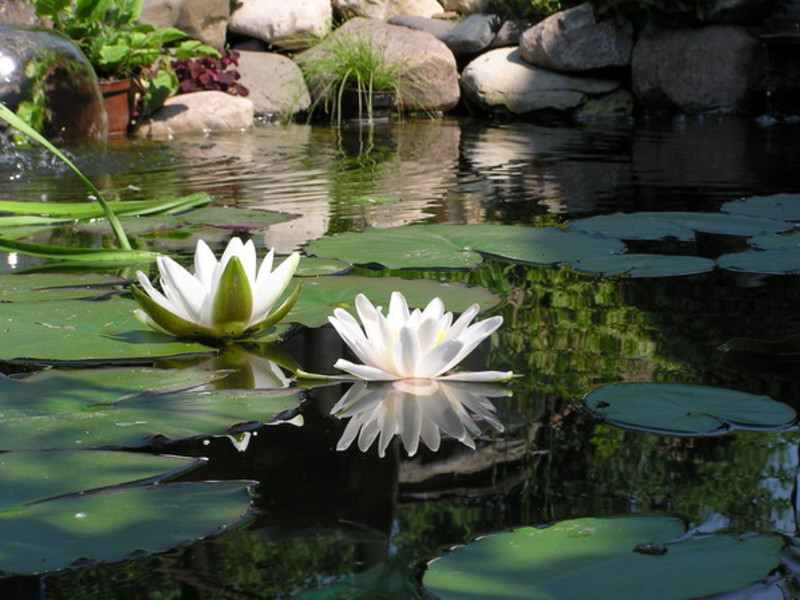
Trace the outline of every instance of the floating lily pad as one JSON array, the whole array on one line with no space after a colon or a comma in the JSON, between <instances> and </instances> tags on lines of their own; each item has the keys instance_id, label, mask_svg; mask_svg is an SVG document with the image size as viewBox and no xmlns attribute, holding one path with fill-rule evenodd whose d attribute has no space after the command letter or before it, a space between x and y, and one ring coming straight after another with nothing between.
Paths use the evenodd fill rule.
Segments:
<instances>
[{"instance_id":1,"label":"floating lily pad","mask_svg":"<svg viewBox=\"0 0 800 600\"><path fill-rule=\"evenodd\" d=\"M633 277L659 277L678 276L696 274L711 271L716 265L715 261L701 257L645 254L622 254L607 257L586 259L577 261L571 264L572 268L582 272L604 275L623 274Z\"/></svg>"},{"instance_id":2,"label":"floating lily pad","mask_svg":"<svg viewBox=\"0 0 800 600\"><path fill-rule=\"evenodd\" d=\"M146 216L138 217L134 216L128 217L120 217L119 221L128 236L137 235L143 235L175 230L184 227L185 224L180 218L173 215L163 214L165 215ZM113 233L110 224L104 219L96 219L83 223L79 223L74 227L77 231L99 235L110 235Z\"/></svg>"},{"instance_id":3,"label":"floating lily pad","mask_svg":"<svg viewBox=\"0 0 800 600\"><path fill-rule=\"evenodd\" d=\"M497 296L484 288L470 287L457 283L445 283L429 280L411 280L388 277L341 276L316 278L305 281L303 290L297 302L284 320L300 323L308 327L317 327L327 324L327 317L332 315L334 307L344 308L352 312L355 298L360 293L365 294L373 304L388 307L390 296L393 291L401 291L411 307L422 308L435 297L441 298L447 310L454 312L462 312L472 304L477 303L485 310L497 304L500 300Z\"/></svg>"},{"instance_id":4,"label":"floating lily pad","mask_svg":"<svg viewBox=\"0 0 800 600\"><path fill-rule=\"evenodd\" d=\"M300 392L296 390L268 391L218 390L161 393L170 385L158 379L174 380L183 371L162 371L154 369L96 369L59 373L43 373L19 382L5 378L0 381L3 401L0 419L0 449L15 450L94 448L103 447L142 447L157 439L165 442L181 439L202 438L229 433L233 429L254 429L297 407L300 402ZM145 393L143 389L146 378L157 391Z\"/></svg>"},{"instance_id":5,"label":"floating lily pad","mask_svg":"<svg viewBox=\"0 0 800 600\"><path fill-rule=\"evenodd\" d=\"M694 240L696 231L737 236L752 236L768 232L788 231L793 228L792 224L784 221L750 216L719 213L704 213L673 211L657 212L617 213L609 215L602 215L574 221L569 226L573 230L611 238L629 240L660 240L668 238L675 238L682 241Z\"/></svg>"},{"instance_id":6,"label":"floating lily pad","mask_svg":"<svg viewBox=\"0 0 800 600\"><path fill-rule=\"evenodd\" d=\"M509 260L537 264L556 265L592 257L603 256L622 251L625 246L620 242L544 227L522 227L498 225L419 225L408 227L385 229L371 229L361 233L350 232L309 242L306 251L319 257L336 258L355 264L380 264L388 268L470 268L482 263L482 254Z\"/></svg>"},{"instance_id":7,"label":"floating lily pad","mask_svg":"<svg viewBox=\"0 0 800 600\"><path fill-rule=\"evenodd\" d=\"M769 196L757 196L740 199L725 203L721 206L721 210L727 213L790 221L800 221L800 194L791 194L783 193Z\"/></svg>"},{"instance_id":8,"label":"floating lily pad","mask_svg":"<svg viewBox=\"0 0 800 600\"><path fill-rule=\"evenodd\" d=\"M584 404L595 416L622 427L685 435L711 435L726 432L733 428L756 429L779 429L793 422L797 415L792 407L771 398L728 389L700 385L660 383L625 383L601 387L589 393L584 399Z\"/></svg>"},{"instance_id":9,"label":"floating lily pad","mask_svg":"<svg viewBox=\"0 0 800 600\"><path fill-rule=\"evenodd\" d=\"M168 457L134 452L72 450L74 451L7 452L0 454L0 512L31 503L68 494L79 493L120 484L141 483L152 483L166 479L204 464L203 460L172 456Z\"/></svg>"},{"instance_id":10,"label":"floating lily pad","mask_svg":"<svg viewBox=\"0 0 800 600\"><path fill-rule=\"evenodd\" d=\"M424 586L442 600L474 600L478 598L502 598L506 600L594 598L621 600L681 600L704 597L741 588L766 576L780 564L781 538L776 535L721 535L676 541L685 532L681 520L667 517L589 518L567 521L542 529L527 527L504 533L482 537L431 562L423 578ZM649 552L647 548L659 548L658 552Z\"/></svg>"},{"instance_id":11,"label":"floating lily pad","mask_svg":"<svg viewBox=\"0 0 800 600\"><path fill-rule=\"evenodd\" d=\"M125 283L124 279L110 275L88 274L38 274L34 275L20 274L0 274L0 301L5 302L32 301L39 301L98 298L115 291L115 286ZM0 324L3 319L0 315Z\"/></svg>"},{"instance_id":12,"label":"floating lily pad","mask_svg":"<svg viewBox=\"0 0 800 600\"><path fill-rule=\"evenodd\" d=\"M61 569L73 565L114 562L169 550L221 532L243 522L249 515L250 497L247 482L191 482L116 489L88 494L67 496L27 506L20 510L0 513L0 523L3 533L0 543L0 572L7 574L32 574Z\"/></svg>"},{"instance_id":13,"label":"floating lily pad","mask_svg":"<svg viewBox=\"0 0 800 600\"><path fill-rule=\"evenodd\" d=\"M794 231L787 233L776 233L764 234L750 238L747 243L752 247L765 250L784 249L800 249L800 231Z\"/></svg>"},{"instance_id":14,"label":"floating lily pad","mask_svg":"<svg viewBox=\"0 0 800 600\"><path fill-rule=\"evenodd\" d=\"M288 214L264 210L251 210L233 207L209 206L178 215L178 217L183 223L191 225L201 225L224 229L230 229L238 231L246 231L264 229L273 224L289 221L296 217Z\"/></svg>"},{"instance_id":15,"label":"floating lily pad","mask_svg":"<svg viewBox=\"0 0 800 600\"><path fill-rule=\"evenodd\" d=\"M750 250L737 253L725 254L717 259L718 266L723 269L742 272L768 274L789 274L800 273L800 248L792 249L758 250Z\"/></svg>"},{"instance_id":16,"label":"floating lily pad","mask_svg":"<svg viewBox=\"0 0 800 600\"><path fill-rule=\"evenodd\" d=\"M323 259L319 258L302 256L295 273L296 277L310 277L326 275L335 275L342 274L352 269L352 266L348 263L334 259Z\"/></svg>"}]
</instances>

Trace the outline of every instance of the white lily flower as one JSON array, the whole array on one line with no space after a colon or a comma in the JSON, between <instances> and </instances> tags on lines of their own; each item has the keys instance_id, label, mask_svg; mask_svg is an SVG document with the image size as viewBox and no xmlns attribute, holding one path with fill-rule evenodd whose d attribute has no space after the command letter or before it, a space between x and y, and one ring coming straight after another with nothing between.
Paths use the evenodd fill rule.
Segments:
<instances>
[{"instance_id":1,"label":"white lily flower","mask_svg":"<svg viewBox=\"0 0 800 600\"><path fill-rule=\"evenodd\" d=\"M389 444L395 435L399 436L409 456L416 454L420 440L433 451L439 450L442 433L475 450L475 439L481 432L478 422L486 422L499 432L503 431L503 426L494 414L496 409L489 397L508 396L512 393L504 387L479 383L445 382L434 380L399 380L401 381L374 383L356 382L330 411L338 417L350 419L337 445L337 450L345 450L358 438L358 448L365 452L378 438L378 454L383 457Z\"/></svg>"},{"instance_id":2,"label":"white lily flower","mask_svg":"<svg viewBox=\"0 0 800 600\"><path fill-rule=\"evenodd\" d=\"M279 307L273 311L273 307L290 282L299 262L299 254L294 253L273 271L274 250L270 250L258 267L255 246L251 240L244 244L239 238L232 238L219 261L204 241L198 240L194 259L195 273L191 273L169 257L157 257L162 293L154 286L143 272L137 271L137 277L142 289L132 285L133 296L142 308L134 313L143 322L160 332L182 337L210 340L229 340L241 338L268 327L277 322L287 314L299 295L300 287Z\"/></svg>"},{"instance_id":3,"label":"white lily flower","mask_svg":"<svg viewBox=\"0 0 800 600\"><path fill-rule=\"evenodd\" d=\"M360 379L371 381L388 381L402 379L438 379L456 381L499 381L511 379L513 372L487 371L446 374L478 346L478 344L499 328L503 320L500 315L469 325L479 311L478 304L471 305L454 323L452 313L445 311L443 301L436 297L422 310L410 311L403 295L398 292L392 292L388 314L384 316L379 308L375 308L362 293L356 297L355 306L363 326L344 309L337 308L329 320L344 341L364 364L358 364L340 358L334 366Z\"/></svg>"}]
</instances>

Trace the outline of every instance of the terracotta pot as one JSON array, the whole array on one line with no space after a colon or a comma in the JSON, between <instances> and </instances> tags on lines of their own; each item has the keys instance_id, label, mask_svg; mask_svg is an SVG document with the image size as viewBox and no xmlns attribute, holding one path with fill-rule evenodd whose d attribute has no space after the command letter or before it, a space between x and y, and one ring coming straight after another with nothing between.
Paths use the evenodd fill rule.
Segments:
<instances>
[{"instance_id":1,"label":"terracotta pot","mask_svg":"<svg viewBox=\"0 0 800 600\"><path fill-rule=\"evenodd\" d=\"M108 117L108 136L126 135L129 128L134 107L134 88L132 78L112 81L101 81L100 86Z\"/></svg>"}]
</instances>

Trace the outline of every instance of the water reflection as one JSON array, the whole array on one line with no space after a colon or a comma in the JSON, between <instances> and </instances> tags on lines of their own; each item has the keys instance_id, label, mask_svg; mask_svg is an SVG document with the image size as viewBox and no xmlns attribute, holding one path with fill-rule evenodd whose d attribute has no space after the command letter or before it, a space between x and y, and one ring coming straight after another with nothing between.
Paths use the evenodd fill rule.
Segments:
<instances>
[{"instance_id":1,"label":"water reflection","mask_svg":"<svg viewBox=\"0 0 800 600\"><path fill-rule=\"evenodd\" d=\"M372 383L356 382L330 411L333 415L349 421L337 445L337 450L347 450L358 437L358 448L366 452L377 438L379 456L384 457L390 442L397 434L410 457L416 454L420 440L433 452L440 448L442 433L474 449L476 439L481 433L480 421L486 423L500 433L505 429L495 414L496 408L489 398L510 396L512 392L501 386L488 384L447 382L435 380L400 380L386 383Z\"/></svg>"}]
</instances>

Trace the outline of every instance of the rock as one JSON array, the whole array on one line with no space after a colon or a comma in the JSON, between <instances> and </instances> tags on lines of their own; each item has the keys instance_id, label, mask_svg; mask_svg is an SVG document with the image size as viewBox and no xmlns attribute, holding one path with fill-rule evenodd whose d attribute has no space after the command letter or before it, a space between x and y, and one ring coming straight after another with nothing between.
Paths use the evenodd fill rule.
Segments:
<instances>
[{"instance_id":1,"label":"rock","mask_svg":"<svg viewBox=\"0 0 800 600\"><path fill-rule=\"evenodd\" d=\"M26 0L0 0L0 24L36 25L40 25L39 20L36 16L34 7L32 3Z\"/></svg>"},{"instance_id":2,"label":"rock","mask_svg":"<svg viewBox=\"0 0 800 600\"><path fill-rule=\"evenodd\" d=\"M684 112L697 112L715 109L738 109L748 98L749 93L764 71L763 45L740 26L713 25L707 27L660 30L643 33L634 48L632 63L632 78L634 95L645 108L673 110Z\"/></svg>"},{"instance_id":3,"label":"rock","mask_svg":"<svg viewBox=\"0 0 800 600\"><path fill-rule=\"evenodd\" d=\"M254 123L254 105L249 99L232 95L218 91L202 91L186 94L181 94L168 99L149 121L141 125L134 133L139 137L170 137L176 134L194 132L225 131L236 131L251 128Z\"/></svg>"},{"instance_id":4,"label":"rock","mask_svg":"<svg viewBox=\"0 0 800 600\"><path fill-rule=\"evenodd\" d=\"M105 140L108 128L106 112L94 69L75 44L64 36L46 28L21 25L0 25L0 99L7 107L16 112L23 103L31 115L39 115L43 123L44 134L50 138Z\"/></svg>"},{"instance_id":5,"label":"rock","mask_svg":"<svg viewBox=\"0 0 800 600\"><path fill-rule=\"evenodd\" d=\"M228 21L230 16L230 0L145 0L141 21L152 24L157 27L175 27L187 33L189 37L199 40L215 48L221 48L225 46Z\"/></svg>"},{"instance_id":6,"label":"rock","mask_svg":"<svg viewBox=\"0 0 800 600\"><path fill-rule=\"evenodd\" d=\"M562 111L572 109L585 103L589 96L607 93L619 87L619 82L592 78L582 78L560 74L532 65L522 60L518 48L498 48L485 53L469 63L462 73L462 88L466 97L484 109L502 107L517 115L539 110L550 109Z\"/></svg>"},{"instance_id":7,"label":"rock","mask_svg":"<svg viewBox=\"0 0 800 600\"><path fill-rule=\"evenodd\" d=\"M520 20L510 20L502 23L502 24L490 46L492 48L511 46L518 46L522 35L531 25L528 21Z\"/></svg>"},{"instance_id":8,"label":"rock","mask_svg":"<svg viewBox=\"0 0 800 600\"><path fill-rule=\"evenodd\" d=\"M355 18L348 20L330 36L364 36L371 40L373 48L382 53L388 61L404 65L405 71L401 78L402 82L400 96L403 105L411 109L430 111L446 111L456 106L460 97L457 68L455 58L446 45L428 33L388 24L374 19ZM325 42L297 56L297 60L301 62L305 57L317 52L324 52Z\"/></svg>"},{"instance_id":9,"label":"rock","mask_svg":"<svg viewBox=\"0 0 800 600\"><path fill-rule=\"evenodd\" d=\"M255 38L280 47L292 49L307 47L309 39L324 37L330 30L332 25L332 12L330 0L240 0L233 11L228 28L230 32Z\"/></svg>"},{"instance_id":10,"label":"rock","mask_svg":"<svg viewBox=\"0 0 800 600\"><path fill-rule=\"evenodd\" d=\"M457 56L475 54L487 48L492 42L501 24L500 20L496 15L480 14L473 14L464 19L446 33L441 39L451 50Z\"/></svg>"},{"instance_id":11,"label":"rock","mask_svg":"<svg viewBox=\"0 0 800 600\"><path fill-rule=\"evenodd\" d=\"M439 19L410 15L399 15L388 18L387 22L392 25L403 26L414 30L427 32L433 35L440 40L456 26L456 23L450 21Z\"/></svg>"},{"instance_id":12,"label":"rock","mask_svg":"<svg viewBox=\"0 0 800 600\"><path fill-rule=\"evenodd\" d=\"M356 17L362 17L382 20L386 20L393 16L402 15L410 15L426 17L430 17L444 12L441 4L435 0L332 0L333 8L345 19L350 19Z\"/></svg>"},{"instance_id":13,"label":"rock","mask_svg":"<svg viewBox=\"0 0 800 600\"><path fill-rule=\"evenodd\" d=\"M240 51L237 69L241 75L240 83L249 89L250 93L247 98L253 102L255 114L272 117L280 115L288 115L307 110L310 104L310 98L302 72L292 60L279 54L262 52Z\"/></svg>"},{"instance_id":14,"label":"rock","mask_svg":"<svg viewBox=\"0 0 800 600\"><path fill-rule=\"evenodd\" d=\"M489 0L440 0L445 11L452 11L461 14L470 14L483 12L488 8Z\"/></svg>"},{"instance_id":15,"label":"rock","mask_svg":"<svg viewBox=\"0 0 800 600\"><path fill-rule=\"evenodd\" d=\"M520 39L520 54L523 59L535 65L552 70L568 72L577 72L607 67L626 66L630 64L633 42L633 29L631 25L619 25L613 20L597 22L592 4L585 3L568 10L554 14L524 32Z\"/></svg>"},{"instance_id":16,"label":"rock","mask_svg":"<svg viewBox=\"0 0 800 600\"><path fill-rule=\"evenodd\" d=\"M711 5L706 10L705 21L712 23L716 23L750 25L763 21L768 15L775 3L763 0L712 0Z\"/></svg>"}]
</instances>

